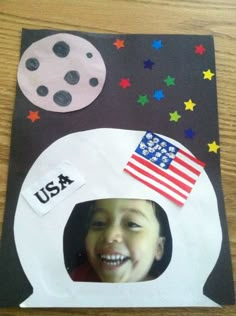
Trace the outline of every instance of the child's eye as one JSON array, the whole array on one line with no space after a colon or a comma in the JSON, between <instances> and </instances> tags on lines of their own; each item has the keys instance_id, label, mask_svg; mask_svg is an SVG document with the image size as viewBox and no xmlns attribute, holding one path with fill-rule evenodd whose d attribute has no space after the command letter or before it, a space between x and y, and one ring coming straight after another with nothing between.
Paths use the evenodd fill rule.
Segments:
<instances>
[{"instance_id":1,"label":"child's eye","mask_svg":"<svg viewBox=\"0 0 236 316\"><path fill-rule=\"evenodd\" d=\"M140 228L141 228L141 225L140 225L134 222L130 221L127 223L127 225L128 227L133 229Z\"/></svg>"},{"instance_id":2,"label":"child's eye","mask_svg":"<svg viewBox=\"0 0 236 316\"><path fill-rule=\"evenodd\" d=\"M96 228L97 229L105 227L105 223L106 224L104 221L96 220L94 221L92 221L91 226L92 228Z\"/></svg>"}]
</instances>

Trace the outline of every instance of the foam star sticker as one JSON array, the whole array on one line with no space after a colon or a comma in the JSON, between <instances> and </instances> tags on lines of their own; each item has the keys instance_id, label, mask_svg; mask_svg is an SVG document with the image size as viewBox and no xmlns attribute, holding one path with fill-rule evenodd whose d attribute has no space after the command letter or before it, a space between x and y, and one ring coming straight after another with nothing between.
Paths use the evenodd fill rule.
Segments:
<instances>
[{"instance_id":1,"label":"foam star sticker","mask_svg":"<svg viewBox=\"0 0 236 316\"><path fill-rule=\"evenodd\" d=\"M212 70L208 69L207 71L203 71L204 78L203 79L213 80L212 79L212 77L216 75L210 71Z\"/></svg>"},{"instance_id":2,"label":"foam star sticker","mask_svg":"<svg viewBox=\"0 0 236 316\"><path fill-rule=\"evenodd\" d=\"M149 102L149 100L147 96L148 95L139 95L139 97L137 101L137 103L139 103L143 106Z\"/></svg>"},{"instance_id":3,"label":"foam star sticker","mask_svg":"<svg viewBox=\"0 0 236 316\"><path fill-rule=\"evenodd\" d=\"M186 138L193 139L196 133L190 128L189 128L185 130L184 133Z\"/></svg>"},{"instance_id":4,"label":"foam star sticker","mask_svg":"<svg viewBox=\"0 0 236 316\"><path fill-rule=\"evenodd\" d=\"M154 40L152 43L152 47L157 50L158 50L163 47L162 41L160 40Z\"/></svg>"},{"instance_id":5,"label":"foam star sticker","mask_svg":"<svg viewBox=\"0 0 236 316\"><path fill-rule=\"evenodd\" d=\"M124 89L126 89L126 88L131 86L130 79L128 78L122 78L120 81L119 85Z\"/></svg>"},{"instance_id":6,"label":"foam star sticker","mask_svg":"<svg viewBox=\"0 0 236 316\"><path fill-rule=\"evenodd\" d=\"M125 47L124 40L116 39L117 40L113 43L114 47L115 45L117 49L124 48Z\"/></svg>"},{"instance_id":7,"label":"foam star sticker","mask_svg":"<svg viewBox=\"0 0 236 316\"><path fill-rule=\"evenodd\" d=\"M195 48L195 53L201 55L203 55L205 53L206 49L201 43L200 45L196 45Z\"/></svg>"},{"instance_id":8,"label":"foam star sticker","mask_svg":"<svg viewBox=\"0 0 236 316\"><path fill-rule=\"evenodd\" d=\"M212 143L208 143L209 150L207 151L212 152L217 153L217 152L220 147L219 144L218 146L214 140Z\"/></svg>"},{"instance_id":9,"label":"foam star sticker","mask_svg":"<svg viewBox=\"0 0 236 316\"><path fill-rule=\"evenodd\" d=\"M181 115L179 115L178 111L174 111L176 112L171 112L169 113L170 117L169 121L171 121L178 122L181 117Z\"/></svg>"},{"instance_id":10,"label":"foam star sticker","mask_svg":"<svg viewBox=\"0 0 236 316\"><path fill-rule=\"evenodd\" d=\"M155 90L154 93L153 97L159 101L165 97L162 90Z\"/></svg>"},{"instance_id":11,"label":"foam star sticker","mask_svg":"<svg viewBox=\"0 0 236 316\"><path fill-rule=\"evenodd\" d=\"M175 84L175 78L170 76L169 74L166 79L164 81L168 87L170 86L174 86Z\"/></svg>"},{"instance_id":12,"label":"foam star sticker","mask_svg":"<svg viewBox=\"0 0 236 316\"><path fill-rule=\"evenodd\" d=\"M153 62L149 59L147 61L146 59L143 63L144 65L144 69L150 69L150 71L155 63Z\"/></svg>"},{"instance_id":13,"label":"foam star sticker","mask_svg":"<svg viewBox=\"0 0 236 316\"><path fill-rule=\"evenodd\" d=\"M185 110L189 110L193 111L193 110L196 105L190 98L188 101L184 102L185 106Z\"/></svg>"},{"instance_id":14,"label":"foam star sticker","mask_svg":"<svg viewBox=\"0 0 236 316\"><path fill-rule=\"evenodd\" d=\"M34 123L35 121L40 119L40 117L38 113L40 112L37 111L29 111L29 115L26 117Z\"/></svg>"}]
</instances>

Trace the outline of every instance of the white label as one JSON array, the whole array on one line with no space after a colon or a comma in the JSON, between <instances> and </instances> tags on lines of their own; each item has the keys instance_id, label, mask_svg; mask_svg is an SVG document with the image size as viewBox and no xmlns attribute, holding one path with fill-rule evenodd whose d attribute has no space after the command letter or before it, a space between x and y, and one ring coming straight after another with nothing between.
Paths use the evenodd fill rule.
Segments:
<instances>
[{"instance_id":1,"label":"white label","mask_svg":"<svg viewBox=\"0 0 236 316\"><path fill-rule=\"evenodd\" d=\"M71 163L67 161L63 161L60 165L58 165L49 172L41 176L38 181L34 183L29 187L22 192L23 196L38 215L44 215L54 208L58 203L62 201L75 191L82 186L85 182L84 178L80 175L78 171Z\"/></svg>"}]
</instances>

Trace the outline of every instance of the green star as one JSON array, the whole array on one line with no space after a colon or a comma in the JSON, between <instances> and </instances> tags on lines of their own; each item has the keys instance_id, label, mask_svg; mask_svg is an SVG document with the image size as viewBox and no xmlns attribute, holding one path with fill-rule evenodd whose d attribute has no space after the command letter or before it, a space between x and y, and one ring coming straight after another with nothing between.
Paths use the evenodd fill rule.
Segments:
<instances>
[{"instance_id":1,"label":"green star","mask_svg":"<svg viewBox=\"0 0 236 316\"><path fill-rule=\"evenodd\" d=\"M170 117L170 121L178 122L181 117L181 115L179 115L179 114L176 110L175 112L171 112L169 113Z\"/></svg>"},{"instance_id":2,"label":"green star","mask_svg":"<svg viewBox=\"0 0 236 316\"><path fill-rule=\"evenodd\" d=\"M139 97L137 101L137 103L140 103L143 107L147 102L148 104L149 100L147 96L148 95L139 95Z\"/></svg>"},{"instance_id":3,"label":"green star","mask_svg":"<svg viewBox=\"0 0 236 316\"><path fill-rule=\"evenodd\" d=\"M166 79L164 81L168 87L170 86L174 86L175 84L175 78L168 75Z\"/></svg>"}]
</instances>

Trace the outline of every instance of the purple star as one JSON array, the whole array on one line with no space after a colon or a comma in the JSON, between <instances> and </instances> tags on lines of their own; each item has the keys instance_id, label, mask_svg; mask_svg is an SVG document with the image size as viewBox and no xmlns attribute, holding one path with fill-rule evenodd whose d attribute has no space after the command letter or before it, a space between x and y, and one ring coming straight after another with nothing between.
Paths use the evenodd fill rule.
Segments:
<instances>
[{"instance_id":1,"label":"purple star","mask_svg":"<svg viewBox=\"0 0 236 316\"><path fill-rule=\"evenodd\" d=\"M154 93L153 97L159 101L165 97L162 90L155 90Z\"/></svg>"},{"instance_id":2,"label":"purple star","mask_svg":"<svg viewBox=\"0 0 236 316\"><path fill-rule=\"evenodd\" d=\"M162 41L160 40L154 40L152 43L152 47L157 50L158 50L163 47Z\"/></svg>"},{"instance_id":3,"label":"purple star","mask_svg":"<svg viewBox=\"0 0 236 316\"><path fill-rule=\"evenodd\" d=\"M147 60L146 60L142 63L144 63L144 69L150 69L150 71L155 63L153 62L149 59Z\"/></svg>"},{"instance_id":4,"label":"purple star","mask_svg":"<svg viewBox=\"0 0 236 316\"><path fill-rule=\"evenodd\" d=\"M193 139L193 137L194 137L196 133L190 128L189 128L184 131L186 139L187 138Z\"/></svg>"}]
</instances>

